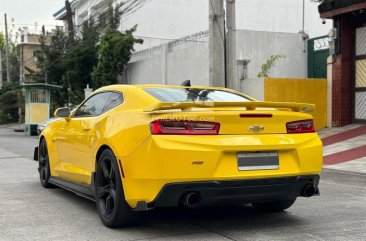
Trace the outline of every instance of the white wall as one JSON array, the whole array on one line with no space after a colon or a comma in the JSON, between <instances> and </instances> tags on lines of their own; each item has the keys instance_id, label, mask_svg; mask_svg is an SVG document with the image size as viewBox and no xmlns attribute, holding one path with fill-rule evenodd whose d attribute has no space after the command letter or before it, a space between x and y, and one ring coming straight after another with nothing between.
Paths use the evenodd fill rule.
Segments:
<instances>
[{"instance_id":1,"label":"white wall","mask_svg":"<svg viewBox=\"0 0 366 241\"><path fill-rule=\"evenodd\" d=\"M263 31L278 32L283 32L298 33L302 28L302 20L303 0L237 0L237 28L239 29ZM323 25L319 16L318 9L318 3L314 3L309 0L305 0L305 30L311 37L315 37L328 34L330 28L332 28L332 21L328 20L327 24Z\"/></svg>"},{"instance_id":2,"label":"white wall","mask_svg":"<svg viewBox=\"0 0 366 241\"><path fill-rule=\"evenodd\" d=\"M207 37L203 36L196 39L193 39L175 44L172 43L163 45L152 49L139 52L132 56L131 60L126 69L127 83L136 84L145 84L150 83L179 85L184 81L190 79L194 85L208 85L208 46Z\"/></svg>"},{"instance_id":3,"label":"white wall","mask_svg":"<svg viewBox=\"0 0 366 241\"><path fill-rule=\"evenodd\" d=\"M241 81L241 86L240 91L258 100L263 101L264 99L264 78L251 78Z\"/></svg>"},{"instance_id":4,"label":"white wall","mask_svg":"<svg viewBox=\"0 0 366 241\"><path fill-rule=\"evenodd\" d=\"M133 84L149 83L166 84L180 84L185 80L190 79L193 85L209 85L208 46L207 37L201 36L200 38L189 41L182 42L177 45L169 44L167 51L163 51L163 47L156 48L136 53L132 58L127 67L127 82ZM303 51L304 43L301 34L260 32L256 31L237 30L237 59L246 58L251 60L248 66L248 79L256 79L261 66L273 54L282 54L287 56L285 60L280 60L273 69L270 75L272 77L281 77L306 78L306 55ZM245 90L246 79L239 85L241 90ZM253 96L261 100L262 96L256 94L253 89Z\"/></svg>"},{"instance_id":5,"label":"white wall","mask_svg":"<svg viewBox=\"0 0 366 241\"><path fill-rule=\"evenodd\" d=\"M286 59L280 59L270 73L270 77L279 77L286 78L290 77L295 78L306 78L307 74L306 65L306 52L304 52L305 44L301 34L268 32L259 31L237 30L237 59L249 59L250 61L248 65L248 78L256 78L261 69L261 67L271 56L276 54L285 55Z\"/></svg>"},{"instance_id":6,"label":"white wall","mask_svg":"<svg viewBox=\"0 0 366 241\"><path fill-rule=\"evenodd\" d=\"M140 9L130 16L122 17L121 26L122 31L138 24L136 35L144 38L144 45L135 45L137 50L148 48L194 33L208 29L208 0L150 0Z\"/></svg>"},{"instance_id":7,"label":"white wall","mask_svg":"<svg viewBox=\"0 0 366 241\"><path fill-rule=\"evenodd\" d=\"M156 46L195 32L203 31L208 29L208 24L209 0L146 0L145 4L133 14L122 16L121 25L122 30L130 28L136 24L139 26L135 35L143 37L145 43L142 45L136 45L136 50L139 50ZM236 0L237 6L236 16L238 29L275 32L298 33L302 28L302 0ZM313 3L309 0L305 0L306 5L305 10L305 32L309 33L310 37L315 37L328 34L332 24L329 19L324 26L321 22L317 8L318 4ZM91 16L94 16L96 12L104 10L108 4L102 4L113 0L78 0L75 5L76 7L76 15L84 15L80 18L76 17L77 24L80 25L79 20L85 20L85 13L89 11ZM115 0L119 2L126 0Z\"/></svg>"}]
</instances>

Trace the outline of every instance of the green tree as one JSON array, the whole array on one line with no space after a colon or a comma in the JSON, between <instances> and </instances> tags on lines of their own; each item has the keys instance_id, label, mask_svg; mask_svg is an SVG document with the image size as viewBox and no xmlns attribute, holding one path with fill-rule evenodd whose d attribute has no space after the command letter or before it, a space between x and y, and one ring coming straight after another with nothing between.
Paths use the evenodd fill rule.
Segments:
<instances>
[{"instance_id":1,"label":"green tree","mask_svg":"<svg viewBox=\"0 0 366 241\"><path fill-rule=\"evenodd\" d=\"M39 68L39 72L37 72L39 82L46 82L52 84L63 86L63 91L53 92L52 99L52 103L56 106L64 106L67 102L67 92L68 86L64 80L64 76L65 70L63 64L63 60L66 50L67 41L67 37L65 33L62 28L58 27L50 35L45 32L44 27L42 27L42 34L39 40L40 42L40 50L36 52L37 62L37 67Z\"/></svg>"},{"instance_id":2,"label":"green tree","mask_svg":"<svg viewBox=\"0 0 366 241\"><path fill-rule=\"evenodd\" d=\"M14 82L18 83L20 78L19 71L20 66L19 59L19 51L16 45L16 42L12 41L11 37L10 39L9 37L9 61L10 77L10 81L8 82ZM3 69L2 76L4 81L8 81L7 78L7 68L5 54L5 47L6 49L5 43L5 39L4 34L0 32L0 51L1 51L3 55L2 62Z\"/></svg>"},{"instance_id":3,"label":"green tree","mask_svg":"<svg viewBox=\"0 0 366 241\"><path fill-rule=\"evenodd\" d=\"M120 21L121 13L120 9L121 5L117 5L114 9L110 5L108 13L108 21L107 26L103 34L100 42L98 54L99 54L99 60L97 65L94 69L92 74L93 88L98 88L102 86L114 84L118 83L118 75L122 73L126 64L127 64L131 57L131 53L134 49L134 44L137 43L141 44L144 40L134 38L133 34L136 30L137 26L123 32L119 31L118 29Z\"/></svg>"},{"instance_id":4,"label":"green tree","mask_svg":"<svg viewBox=\"0 0 366 241\"><path fill-rule=\"evenodd\" d=\"M10 80L12 81L7 81L7 70L5 54L5 41L4 34L0 32L0 50L3 54L2 63L1 62L3 68L2 77L4 81L3 87L0 91L0 124L15 122L19 121L19 114L18 116L19 107L23 107L24 100L20 90L17 85L19 80L19 53L15 43L9 38L9 58Z\"/></svg>"},{"instance_id":5,"label":"green tree","mask_svg":"<svg viewBox=\"0 0 366 241\"><path fill-rule=\"evenodd\" d=\"M74 40L74 43L70 50L66 53L63 59L63 68L65 69L64 78L65 83L67 83L69 87L69 101L73 103L77 103L81 102L84 98L84 90L87 84L92 85L91 74L98 61L98 48L97 44L99 40L99 30L93 20L90 20L83 23L81 33L81 37Z\"/></svg>"},{"instance_id":6,"label":"green tree","mask_svg":"<svg viewBox=\"0 0 366 241\"><path fill-rule=\"evenodd\" d=\"M24 98L21 90L19 89L17 84L11 82L9 83L4 83L3 89L1 90L0 91L0 124L13 123L18 121L19 119L19 107L24 107ZM22 111L24 111L23 108Z\"/></svg>"},{"instance_id":7,"label":"green tree","mask_svg":"<svg viewBox=\"0 0 366 241\"><path fill-rule=\"evenodd\" d=\"M5 47L5 38L2 32L0 32L0 50L3 50Z\"/></svg>"}]
</instances>

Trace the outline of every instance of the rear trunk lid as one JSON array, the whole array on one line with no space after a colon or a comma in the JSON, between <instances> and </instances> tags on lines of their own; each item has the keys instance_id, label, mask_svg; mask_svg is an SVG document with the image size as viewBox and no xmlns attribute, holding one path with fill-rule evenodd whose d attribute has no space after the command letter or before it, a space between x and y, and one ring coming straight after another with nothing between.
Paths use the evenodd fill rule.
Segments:
<instances>
[{"instance_id":1,"label":"rear trunk lid","mask_svg":"<svg viewBox=\"0 0 366 241\"><path fill-rule=\"evenodd\" d=\"M226 135L242 135L265 134L287 134L286 123L301 120L312 119L311 115L303 113L314 110L314 105L295 103L258 102L233 102L229 103L225 102L205 103L188 102L184 103L163 103L150 107L144 111L152 116L153 120L161 119L181 121L203 121L220 123L220 129L219 134Z\"/></svg>"}]
</instances>

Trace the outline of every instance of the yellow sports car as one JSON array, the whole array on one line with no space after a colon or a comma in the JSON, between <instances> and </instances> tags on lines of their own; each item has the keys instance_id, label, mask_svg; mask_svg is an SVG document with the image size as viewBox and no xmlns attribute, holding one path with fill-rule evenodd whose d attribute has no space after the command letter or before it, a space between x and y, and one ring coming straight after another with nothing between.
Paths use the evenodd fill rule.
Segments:
<instances>
[{"instance_id":1,"label":"yellow sports car","mask_svg":"<svg viewBox=\"0 0 366 241\"><path fill-rule=\"evenodd\" d=\"M192 208L204 206L237 203L250 203L257 209L267 211L281 211L290 207L299 196L310 197L319 193L318 189L319 177L322 167L322 144L314 128L312 116L305 113L313 110L315 105L294 103L260 102L239 92L225 88L152 85L114 85L98 89L72 112L67 108L59 108L55 113L57 120L51 123L42 131L35 157L38 161L41 184L45 187L58 186L95 201L99 215L103 223L109 227L118 227L131 224L136 220L137 212L159 207L173 207L181 205Z\"/></svg>"}]
</instances>

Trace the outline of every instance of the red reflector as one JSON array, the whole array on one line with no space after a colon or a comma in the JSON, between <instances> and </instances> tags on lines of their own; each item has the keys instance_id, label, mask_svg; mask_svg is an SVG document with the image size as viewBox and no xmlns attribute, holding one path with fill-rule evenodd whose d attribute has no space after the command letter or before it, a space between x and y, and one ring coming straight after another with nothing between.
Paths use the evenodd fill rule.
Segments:
<instances>
[{"instance_id":1,"label":"red reflector","mask_svg":"<svg viewBox=\"0 0 366 241\"><path fill-rule=\"evenodd\" d=\"M151 134L158 135L187 135L217 135L219 132L220 124L215 122L193 121L184 121L162 120L157 120L150 123Z\"/></svg>"},{"instance_id":2,"label":"red reflector","mask_svg":"<svg viewBox=\"0 0 366 241\"><path fill-rule=\"evenodd\" d=\"M304 120L300 121L290 122L286 123L287 133L291 134L296 133L310 133L315 132L315 129L313 124L313 120Z\"/></svg>"},{"instance_id":3,"label":"red reflector","mask_svg":"<svg viewBox=\"0 0 366 241\"><path fill-rule=\"evenodd\" d=\"M273 115L271 114L240 114L240 117L243 118L272 118Z\"/></svg>"}]
</instances>

